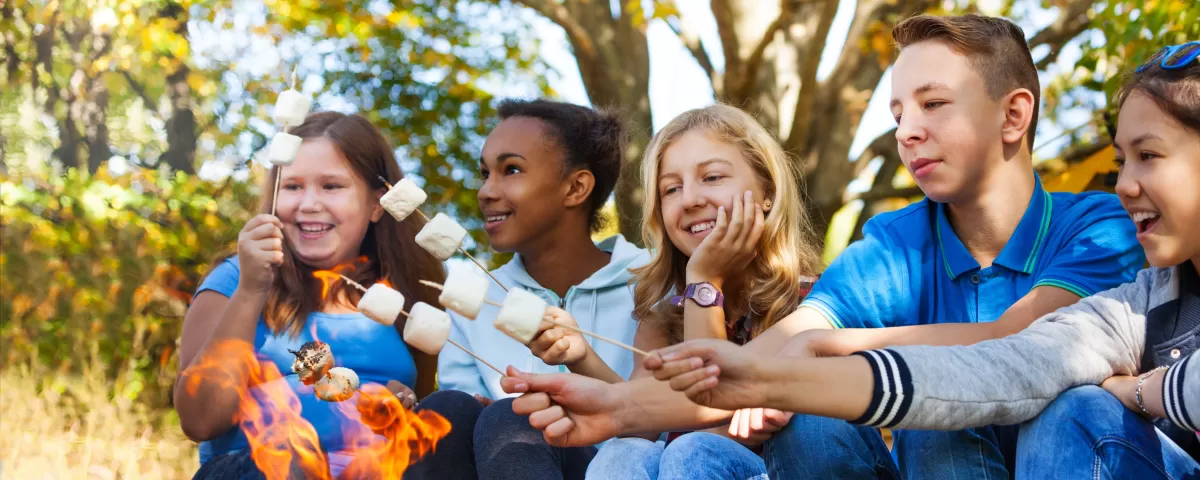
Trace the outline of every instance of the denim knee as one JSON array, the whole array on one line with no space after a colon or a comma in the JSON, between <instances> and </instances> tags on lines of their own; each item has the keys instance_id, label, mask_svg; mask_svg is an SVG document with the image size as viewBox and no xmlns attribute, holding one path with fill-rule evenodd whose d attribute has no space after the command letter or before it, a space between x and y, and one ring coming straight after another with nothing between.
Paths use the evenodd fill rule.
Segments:
<instances>
[{"instance_id":1,"label":"denim knee","mask_svg":"<svg viewBox=\"0 0 1200 480\"><path fill-rule=\"evenodd\" d=\"M667 479L700 479L704 478L721 479L766 479L766 466L763 459L746 447L727 437L706 432L692 432L679 437L666 446L660 461L660 477Z\"/></svg>"},{"instance_id":2,"label":"denim knee","mask_svg":"<svg viewBox=\"0 0 1200 480\"><path fill-rule=\"evenodd\" d=\"M655 480L659 477L659 466L665 444L640 438L612 438L600 448L588 467L586 477L592 479Z\"/></svg>"},{"instance_id":3,"label":"denim knee","mask_svg":"<svg viewBox=\"0 0 1200 480\"><path fill-rule=\"evenodd\" d=\"M795 414L783 429L777 432L764 444L764 455L771 478L899 478L899 474L887 446L876 429L852 424L843 420L812 415Z\"/></svg>"},{"instance_id":4,"label":"denim knee","mask_svg":"<svg viewBox=\"0 0 1200 480\"><path fill-rule=\"evenodd\" d=\"M475 397L467 393L455 390L439 390L422 399L414 410L417 411L430 410L446 418L453 427L463 427L473 429L476 422L484 408Z\"/></svg>"}]
</instances>

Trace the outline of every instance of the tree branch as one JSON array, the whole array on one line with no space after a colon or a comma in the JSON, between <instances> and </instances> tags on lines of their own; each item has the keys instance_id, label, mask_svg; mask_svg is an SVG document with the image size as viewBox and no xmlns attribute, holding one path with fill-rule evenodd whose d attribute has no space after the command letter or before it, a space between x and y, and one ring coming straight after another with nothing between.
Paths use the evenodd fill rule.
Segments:
<instances>
[{"instance_id":1,"label":"tree branch","mask_svg":"<svg viewBox=\"0 0 1200 480\"><path fill-rule=\"evenodd\" d=\"M1050 49L1046 56L1035 62L1035 66L1038 70L1042 70L1055 61L1063 46L1069 41L1087 29L1090 23L1087 13L1094 3L1090 0L1074 0L1063 9L1062 14L1049 26L1038 32L1028 40L1028 45L1031 50L1039 46L1047 45Z\"/></svg>"},{"instance_id":2,"label":"tree branch","mask_svg":"<svg viewBox=\"0 0 1200 480\"><path fill-rule=\"evenodd\" d=\"M530 8L554 22L564 29L575 51L576 56L581 57L579 61L595 61L597 57L597 52L590 36L584 26L571 16L566 7L551 0L515 0L515 2ZM611 14L607 17L611 19Z\"/></svg>"},{"instance_id":3,"label":"tree branch","mask_svg":"<svg viewBox=\"0 0 1200 480\"><path fill-rule=\"evenodd\" d=\"M893 128L875 138L858 157L854 162L854 176L858 176L874 158L881 156L888 160L894 159L899 161L895 136L896 129Z\"/></svg>"},{"instance_id":4,"label":"tree branch","mask_svg":"<svg viewBox=\"0 0 1200 480\"><path fill-rule=\"evenodd\" d=\"M157 107L157 103L153 99L149 97L144 87L135 80L127 70L119 69L120 72L130 87L142 100L145 104L147 110L151 112L161 120L161 116L158 114Z\"/></svg>"},{"instance_id":5,"label":"tree branch","mask_svg":"<svg viewBox=\"0 0 1200 480\"><path fill-rule=\"evenodd\" d=\"M698 35L686 28L683 24L682 18L678 17L674 17L679 25L678 26L669 20L665 22L672 30L684 45L691 53L710 80L714 79L715 69L710 57L704 49L701 40Z\"/></svg>"},{"instance_id":6,"label":"tree branch","mask_svg":"<svg viewBox=\"0 0 1200 480\"><path fill-rule=\"evenodd\" d=\"M792 9L791 2L785 0L780 2L780 14L767 28L742 66L741 82L735 95L731 98L743 99L749 96L751 86L755 83L758 69L762 63L766 50L774 40L775 34L783 28L790 20Z\"/></svg>"},{"instance_id":7,"label":"tree branch","mask_svg":"<svg viewBox=\"0 0 1200 480\"><path fill-rule=\"evenodd\" d=\"M1068 164L1072 164L1086 159L1110 146L1111 142L1107 137L1102 137L1094 143L1075 146L1067 149L1060 155L1061 160Z\"/></svg>"}]
</instances>

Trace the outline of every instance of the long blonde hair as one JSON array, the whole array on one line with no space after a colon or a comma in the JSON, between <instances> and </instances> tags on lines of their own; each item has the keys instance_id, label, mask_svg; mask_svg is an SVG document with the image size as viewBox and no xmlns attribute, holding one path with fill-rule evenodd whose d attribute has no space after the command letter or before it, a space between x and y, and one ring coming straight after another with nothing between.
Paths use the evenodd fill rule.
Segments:
<instances>
[{"instance_id":1,"label":"long blonde hair","mask_svg":"<svg viewBox=\"0 0 1200 480\"><path fill-rule=\"evenodd\" d=\"M682 339L682 310L664 301L668 296L680 294L685 288L685 270L688 259L670 240L664 229L657 184L663 154L674 142L688 132L701 130L712 138L735 146L749 162L767 198L772 204L758 248L758 254L747 268L741 282L740 297L726 302L742 302L753 319L752 336L758 335L798 307L802 284L821 270L821 261L812 224L802 203L799 176L795 166L776 140L749 114L729 105L717 104L686 112L676 117L651 139L643 158L642 169L644 191L642 232L645 245L653 251L653 257L647 265L634 270L634 316L640 321L649 321L666 331L673 344Z\"/></svg>"}]
</instances>

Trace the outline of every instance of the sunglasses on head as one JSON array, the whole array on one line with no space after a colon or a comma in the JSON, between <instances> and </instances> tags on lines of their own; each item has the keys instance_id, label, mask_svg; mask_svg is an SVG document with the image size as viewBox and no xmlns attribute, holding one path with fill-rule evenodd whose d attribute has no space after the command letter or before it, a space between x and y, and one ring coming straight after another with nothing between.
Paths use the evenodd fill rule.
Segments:
<instances>
[{"instance_id":1,"label":"sunglasses on head","mask_svg":"<svg viewBox=\"0 0 1200 480\"><path fill-rule=\"evenodd\" d=\"M1191 41L1183 44L1168 46L1160 50L1152 56L1135 70L1136 73L1140 73L1150 67L1157 61L1163 70L1172 70L1181 69L1185 67L1190 63L1200 58L1200 41Z\"/></svg>"}]
</instances>

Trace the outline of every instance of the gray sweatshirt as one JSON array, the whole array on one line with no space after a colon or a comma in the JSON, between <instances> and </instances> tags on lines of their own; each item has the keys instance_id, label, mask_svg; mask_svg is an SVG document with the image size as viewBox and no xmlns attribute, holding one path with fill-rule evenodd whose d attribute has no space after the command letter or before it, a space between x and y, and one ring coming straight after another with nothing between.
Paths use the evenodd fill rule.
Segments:
<instances>
[{"instance_id":1,"label":"gray sweatshirt","mask_svg":"<svg viewBox=\"0 0 1200 480\"><path fill-rule=\"evenodd\" d=\"M1179 266L1165 269L1153 268L1140 271L1135 281L1092 296L1043 317L1018 334L973 345L948 347L910 346L858 352L870 361L875 377L874 395L866 414L853 423L890 428L952 430L996 424L1005 425L1021 423L1036 416L1063 391L1079 385L1097 385L1113 375L1139 375L1147 336L1147 315L1153 308L1179 301L1181 270L1193 268L1189 262ZM1190 432L1200 430L1200 353L1172 351L1178 358L1166 372L1162 395L1170 422ZM1185 345L1200 346L1200 330L1193 328Z\"/></svg>"}]
</instances>

